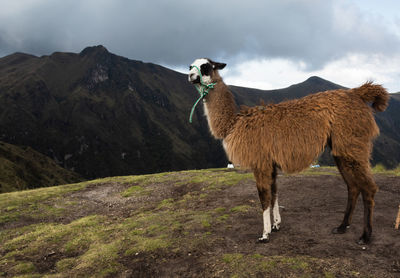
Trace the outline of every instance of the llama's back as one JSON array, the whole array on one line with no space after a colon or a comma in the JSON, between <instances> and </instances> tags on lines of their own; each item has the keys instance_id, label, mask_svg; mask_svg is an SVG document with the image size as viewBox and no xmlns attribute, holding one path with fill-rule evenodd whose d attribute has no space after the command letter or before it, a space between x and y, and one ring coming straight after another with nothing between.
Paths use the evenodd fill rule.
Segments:
<instances>
[{"instance_id":1,"label":"llama's back","mask_svg":"<svg viewBox=\"0 0 400 278\"><path fill-rule=\"evenodd\" d=\"M368 161L372 145L371 140L380 133L375 121L371 109L365 102L366 95L371 99L375 98L367 93L361 95L357 94L357 89L352 90L340 90L324 92L307 96L303 98L284 102L274 105L254 107L242 112L237 118L236 123L231 133L225 138L224 143L225 148L231 161L246 167L263 169L266 163L277 163L283 171L290 173L300 171L308 167L324 149L329 139L332 143L332 155L358 157L364 161ZM378 107L383 108L384 101L380 101Z\"/></svg>"},{"instance_id":2,"label":"llama's back","mask_svg":"<svg viewBox=\"0 0 400 278\"><path fill-rule=\"evenodd\" d=\"M330 126L332 110L324 103L319 103L318 98L312 98L308 97L298 100L294 100L281 103L274 105L254 107L242 112L238 117L234 128L230 134L224 139L224 145L229 157L231 161L245 167L254 168L264 168L265 163L275 163L279 165L282 170L289 173L301 171L310 165L313 161L324 148L330 133Z\"/></svg>"}]
</instances>

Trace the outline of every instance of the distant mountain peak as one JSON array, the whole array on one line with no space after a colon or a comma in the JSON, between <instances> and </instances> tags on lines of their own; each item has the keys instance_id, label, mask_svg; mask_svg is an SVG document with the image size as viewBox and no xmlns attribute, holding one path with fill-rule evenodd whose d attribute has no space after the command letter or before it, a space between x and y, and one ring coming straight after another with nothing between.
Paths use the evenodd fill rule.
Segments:
<instances>
[{"instance_id":1,"label":"distant mountain peak","mask_svg":"<svg viewBox=\"0 0 400 278\"><path fill-rule=\"evenodd\" d=\"M329 81L318 76L312 76L310 77L303 82L305 83L318 84L322 84L327 83L334 84L333 82ZM337 85L336 83L335 85Z\"/></svg>"},{"instance_id":2,"label":"distant mountain peak","mask_svg":"<svg viewBox=\"0 0 400 278\"><path fill-rule=\"evenodd\" d=\"M9 65L7 66L16 65L22 63L29 59L36 58L38 58L37 57L33 55L20 52L16 52L14 53L0 58L1 63L4 65Z\"/></svg>"},{"instance_id":3,"label":"distant mountain peak","mask_svg":"<svg viewBox=\"0 0 400 278\"><path fill-rule=\"evenodd\" d=\"M324 79L317 76L312 76L310 77L305 81L315 82L316 80L317 82L324 81L328 81Z\"/></svg>"},{"instance_id":4,"label":"distant mountain peak","mask_svg":"<svg viewBox=\"0 0 400 278\"><path fill-rule=\"evenodd\" d=\"M80 53L81 56L96 54L100 54L98 53L105 54L109 54L109 51L102 45L98 45L96 46L92 46L84 48Z\"/></svg>"},{"instance_id":5,"label":"distant mountain peak","mask_svg":"<svg viewBox=\"0 0 400 278\"><path fill-rule=\"evenodd\" d=\"M37 58L37 56L34 56L34 55L22 52L16 52L10 55L7 56L12 57L19 57L17 58L22 57L33 58Z\"/></svg>"},{"instance_id":6,"label":"distant mountain peak","mask_svg":"<svg viewBox=\"0 0 400 278\"><path fill-rule=\"evenodd\" d=\"M333 88L326 88L329 89L333 89L335 86L337 89L342 88L346 88L344 87L332 82L317 76L312 76L308 78L308 79L301 83L301 84L306 85L311 85L328 86Z\"/></svg>"}]
</instances>

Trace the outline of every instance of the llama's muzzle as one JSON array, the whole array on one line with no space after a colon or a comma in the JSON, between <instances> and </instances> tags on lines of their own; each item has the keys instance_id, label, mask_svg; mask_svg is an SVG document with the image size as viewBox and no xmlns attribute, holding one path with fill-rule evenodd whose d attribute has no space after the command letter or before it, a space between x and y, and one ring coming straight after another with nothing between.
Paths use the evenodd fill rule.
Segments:
<instances>
[{"instance_id":1,"label":"llama's muzzle","mask_svg":"<svg viewBox=\"0 0 400 278\"><path fill-rule=\"evenodd\" d=\"M189 75L189 83L190 81L193 85L194 84L200 83L200 76L196 74L193 73Z\"/></svg>"}]
</instances>

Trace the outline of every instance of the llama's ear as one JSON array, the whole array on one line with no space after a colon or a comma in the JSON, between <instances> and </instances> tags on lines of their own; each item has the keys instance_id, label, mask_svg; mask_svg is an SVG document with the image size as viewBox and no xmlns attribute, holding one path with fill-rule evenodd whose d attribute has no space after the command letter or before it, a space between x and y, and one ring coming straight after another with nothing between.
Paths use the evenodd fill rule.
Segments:
<instances>
[{"instance_id":1,"label":"llama's ear","mask_svg":"<svg viewBox=\"0 0 400 278\"><path fill-rule=\"evenodd\" d=\"M221 70L227 65L224 63L212 62L213 68L216 69Z\"/></svg>"}]
</instances>

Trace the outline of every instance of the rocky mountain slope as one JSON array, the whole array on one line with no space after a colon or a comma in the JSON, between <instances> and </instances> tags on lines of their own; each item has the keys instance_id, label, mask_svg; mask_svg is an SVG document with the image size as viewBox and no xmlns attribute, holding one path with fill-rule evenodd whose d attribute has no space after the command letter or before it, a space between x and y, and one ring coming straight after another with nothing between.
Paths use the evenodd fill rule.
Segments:
<instances>
[{"instance_id":1,"label":"rocky mountain slope","mask_svg":"<svg viewBox=\"0 0 400 278\"><path fill-rule=\"evenodd\" d=\"M197 121L192 126L188 122L188 114L195 95L183 75L160 66L130 60L111 54L102 46L87 48L78 54L70 53L55 53L49 56L39 57L18 53L0 59L0 139L10 143L30 146L36 150L51 157L63 167L77 172L86 177L99 177L133 173L158 172L173 169L211 167L220 164L224 157L219 144L214 142L209 135L205 121Z\"/></svg>"},{"instance_id":2,"label":"rocky mountain slope","mask_svg":"<svg viewBox=\"0 0 400 278\"><path fill-rule=\"evenodd\" d=\"M52 158L62 167L74 171L87 178L188 169L223 166L227 163L221 144L211 137L201 107L196 110L193 124L188 123L189 110L198 96L192 85L188 83L185 75L154 64L131 60L110 53L103 46L87 47L80 53L65 53L57 52L47 56L38 57L21 53L16 53L0 59L0 140L13 144L28 146ZM302 83L278 90L266 91L237 87L231 87L239 104L253 105L259 103L260 98L267 102L276 102L324 90L340 88L340 86L317 77L312 77ZM374 163L382 162L387 166L396 166L400 161L400 122L398 117L400 102L394 98L387 112L377 115L378 122L382 130L382 136L377 140L373 158Z\"/></svg>"}]
</instances>

